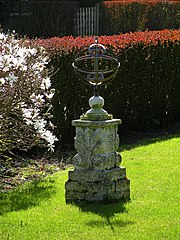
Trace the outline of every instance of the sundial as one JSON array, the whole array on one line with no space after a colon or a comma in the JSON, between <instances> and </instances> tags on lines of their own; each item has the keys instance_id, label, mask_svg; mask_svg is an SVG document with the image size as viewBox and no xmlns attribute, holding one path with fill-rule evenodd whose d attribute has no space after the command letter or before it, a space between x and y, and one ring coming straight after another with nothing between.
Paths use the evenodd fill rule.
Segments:
<instances>
[{"instance_id":1,"label":"sundial","mask_svg":"<svg viewBox=\"0 0 180 240\"><path fill-rule=\"evenodd\" d=\"M94 43L87 48L81 51L77 54L75 59L72 65L77 76L80 79L84 82L94 87L94 96L89 99L89 105L92 108L79 118L86 120L106 120L114 118L109 114L102 108L104 104L104 100L98 93L98 87L109 82L113 80L117 74L120 66L120 62L116 58L110 50L106 49L104 45L98 43L98 39L96 38Z\"/></svg>"},{"instance_id":2,"label":"sundial","mask_svg":"<svg viewBox=\"0 0 180 240\"><path fill-rule=\"evenodd\" d=\"M67 203L95 202L116 202L114 201L124 202L130 200L130 180L127 179L126 174L126 169L120 166L121 160L121 156L117 151L119 144L119 137L117 133L118 125L121 124L121 119L115 119L102 108L104 104L104 100L98 93L99 87L113 80L117 74L120 64L112 52L106 49L104 45L98 43L98 38L97 40L87 48L79 52L76 56L73 65L74 70L78 78L90 85L94 87L94 95L89 100L90 109L78 119L72 121L72 125L76 128L76 133L74 145L77 153L72 159L74 167L74 169L68 172L68 180L65 185L66 192L65 197Z\"/></svg>"}]
</instances>

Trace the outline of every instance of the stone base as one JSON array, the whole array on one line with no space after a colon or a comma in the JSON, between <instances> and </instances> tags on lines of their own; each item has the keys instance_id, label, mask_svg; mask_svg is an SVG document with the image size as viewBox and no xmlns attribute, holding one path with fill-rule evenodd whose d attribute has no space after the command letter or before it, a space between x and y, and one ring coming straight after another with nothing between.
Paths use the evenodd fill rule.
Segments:
<instances>
[{"instance_id":1,"label":"stone base","mask_svg":"<svg viewBox=\"0 0 180 240\"><path fill-rule=\"evenodd\" d=\"M80 202L125 202L130 200L130 181L126 177L126 169L122 167L118 167L110 170L98 171L85 171L75 170L69 171L69 179L65 185L66 192L65 197L67 203Z\"/></svg>"}]
</instances>

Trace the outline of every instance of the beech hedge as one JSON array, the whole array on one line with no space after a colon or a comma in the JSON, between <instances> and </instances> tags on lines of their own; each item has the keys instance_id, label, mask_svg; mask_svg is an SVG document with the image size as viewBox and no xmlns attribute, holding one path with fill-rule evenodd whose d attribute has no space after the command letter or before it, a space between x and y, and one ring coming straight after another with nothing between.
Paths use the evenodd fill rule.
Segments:
<instances>
[{"instance_id":1,"label":"beech hedge","mask_svg":"<svg viewBox=\"0 0 180 240\"><path fill-rule=\"evenodd\" d=\"M121 0L117 1L105 1L100 4L100 35L110 35L129 32L132 31L138 31L153 30L172 29L176 29L180 28L180 20L179 16L180 6L180 1L172 1L150 0L145 1L143 0Z\"/></svg>"},{"instance_id":2,"label":"beech hedge","mask_svg":"<svg viewBox=\"0 0 180 240\"><path fill-rule=\"evenodd\" d=\"M120 132L135 131L140 131L158 127L164 127L171 123L180 122L180 83L180 30L173 30L151 31L129 33L111 36L103 36L99 37L99 42L112 50L121 63L120 69L117 76L111 83L99 88L99 93L105 100L105 104L104 108L116 118L121 118L123 123L120 128ZM51 56L51 61L49 67L54 67L54 75L52 76L53 86L57 90L53 100L53 105L54 123L57 127L56 132L57 137L61 139L59 147L67 147L73 145L75 130L71 125L72 119L79 119L80 115L89 109L88 100L93 94L93 89L79 80L73 72L72 64L77 53L82 49L94 42L94 37L79 37L75 38L71 36L62 38L40 39L36 40L35 44L41 45L45 47Z\"/></svg>"}]
</instances>

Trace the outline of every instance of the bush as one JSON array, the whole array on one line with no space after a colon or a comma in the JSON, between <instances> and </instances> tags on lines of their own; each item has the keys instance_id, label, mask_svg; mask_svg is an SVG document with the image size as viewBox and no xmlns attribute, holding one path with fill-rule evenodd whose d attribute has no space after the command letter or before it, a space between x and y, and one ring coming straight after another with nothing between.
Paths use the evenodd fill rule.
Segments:
<instances>
[{"instance_id":1,"label":"bush","mask_svg":"<svg viewBox=\"0 0 180 240\"><path fill-rule=\"evenodd\" d=\"M178 29L180 26L180 21L179 16L180 6L179 2L165 1L167 2L159 1L134 1L128 0L130 1L107 1L103 2L100 6L100 35L111 35L120 33L124 33L134 31L156 30L167 29Z\"/></svg>"},{"instance_id":2,"label":"bush","mask_svg":"<svg viewBox=\"0 0 180 240\"><path fill-rule=\"evenodd\" d=\"M100 17L99 15L100 22L99 31L100 35L110 35L129 32L132 31L144 31L147 29L151 30L168 29L176 29L180 28L180 19L179 17L180 5L179 1L146 0L126 0L112 1L92 0L67 1L0 1L0 23L5 31L9 29L13 30L15 29L18 34L23 36L26 35L29 37L42 37L44 38L58 36L62 36L77 35L76 15L79 8L81 6L85 7L94 5L95 3L99 3Z\"/></svg>"},{"instance_id":3,"label":"bush","mask_svg":"<svg viewBox=\"0 0 180 240\"><path fill-rule=\"evenodd\" d=\"M51 132L53 126L50 121L51 116L51 109L52 105L50 103L54 90L50 89L51 83L46 66L49 60L45 51L42 47L30 47L28 41L25 39L18 40L14 34L6 34L0 33L0 50L1 54L0 59L0 151L11 151L15 149L26 151L33 148L35 146L47 147L51 150L53 150L54 143L57 139Z\"/></svg>"},{"instance_id":4,"label":"bush","mask_svg":"<svg viewBox=\"0 0 180 240\"><path fill-rule=\"evenodd\" d=\"M179 66L180 52L180 30L164 30L162 31L152 31L129 33L120 35L99 37L99 42L112 49L121 63L119 72L115 80L109 85L100 88L100 93L105 99L105 108L108 112L113 114L115 118L122 118L123 122L123 130L142 130L154 127L162 127L174 121L179 121L180 114L179 109L180 100L179 93L179 80L180 70ZM56 74L52 76L52 85L57 90L53 99L54 123L57 127L56 132L57 136L61 135L61 146L68 146L73 144L73 139L75 134L74 129L71 125L71 120L76 119L89 108L88 104L88 100L93 94L93 89L85 84L78 80L73 71L72 64L77 53L80 49L88 46L95 41L93 37L76 38L70 37L63 37L65 38L38 39L36 44L44 46L51 55L51 61L49 67L53 66Z\"/></svg>"}]
</instances>

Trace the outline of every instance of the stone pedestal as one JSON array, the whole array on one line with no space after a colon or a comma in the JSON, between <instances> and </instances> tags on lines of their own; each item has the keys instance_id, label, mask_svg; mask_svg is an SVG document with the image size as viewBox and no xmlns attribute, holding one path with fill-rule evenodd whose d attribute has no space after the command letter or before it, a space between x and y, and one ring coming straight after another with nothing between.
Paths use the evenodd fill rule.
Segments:
<instances>
[{"instance_id":1,"label":"stone pedestal","mask_svg":"<svg viewBox=\"0 0 180 240\"><path fill-rule=\"evenodd\" d=\"M69 171L69 178L65 185L66 192L65 197L67 203L76 202L112 202L116 201L123 202L130 200L130 181L126 177L126 168L120 167L121 157L117 150L119 143L119 138L117 132L118 125L121 123L121 119L113 119L111 120L98 121L80 120L76 120L72 121L72 125L76 127L75 148L77 152L73 159L74 170Z\"/></svg>"}]
</instances>

